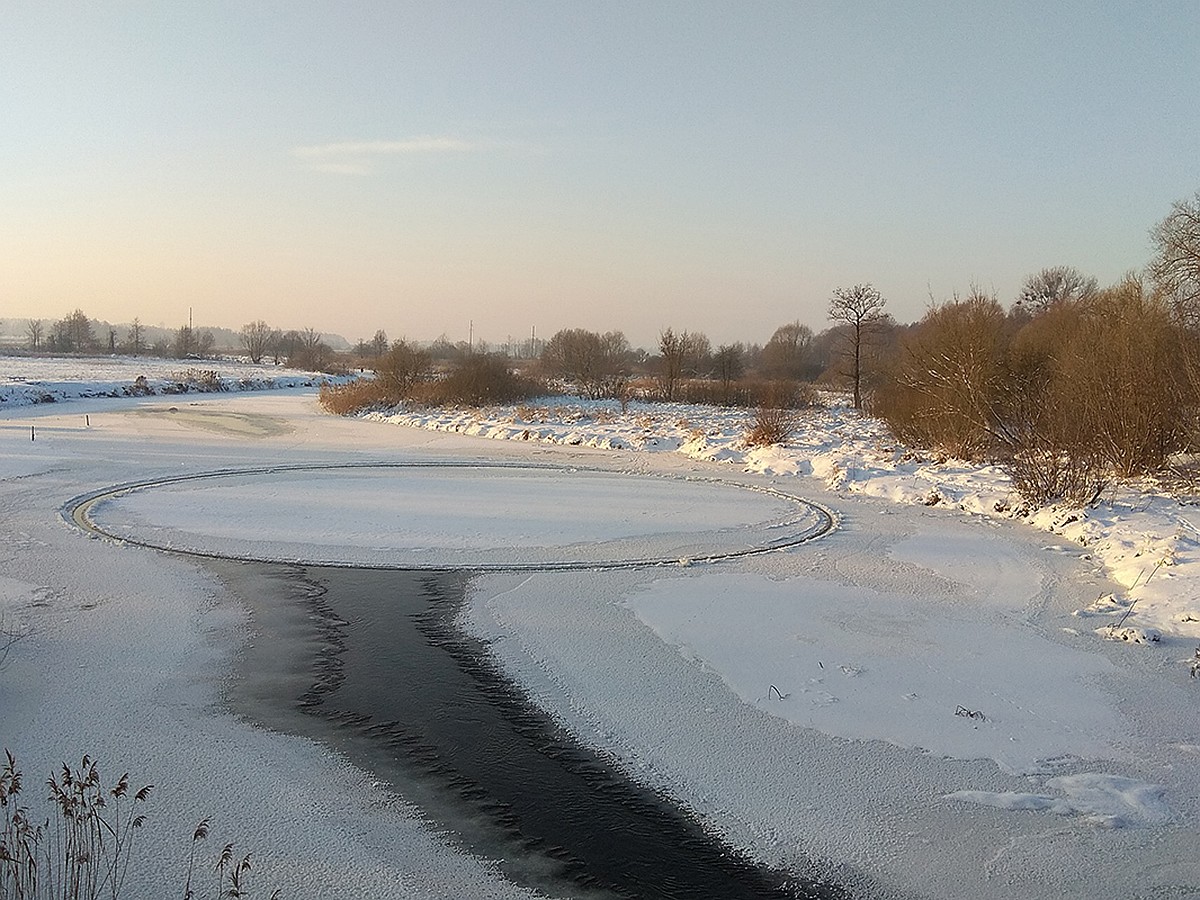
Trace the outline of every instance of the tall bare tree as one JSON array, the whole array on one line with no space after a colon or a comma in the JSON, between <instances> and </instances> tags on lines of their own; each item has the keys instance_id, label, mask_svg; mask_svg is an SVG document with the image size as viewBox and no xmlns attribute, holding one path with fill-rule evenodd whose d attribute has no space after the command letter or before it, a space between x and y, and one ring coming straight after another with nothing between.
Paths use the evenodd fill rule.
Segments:
<instances>
[{"instance_id":1,"label":"tall bare tree","mask_svg":"<svg viewBox=\"0 0 1200 900\"><path fill-rule=\"evenodd\" d=\"M731 398L733 383L741 378L745 370L746 347L739 343L719 346L713 355L713 365L714 373L721 383L722 393L722 402L728 404Z\"/></svg>"},{"instance_id":2,"label":"tall bare tree","mask_svg":"<svg viewBox=\"0 0 1200 900\"><path fill-rule=\"evenodd\" d=\"M289 367L316 371L324 370L332 361L333 351L324 341L321 333L310 327L298 332L290 332L284 335L285 340L292 340L287 361Z\"/></svg>"},{"instance_id":3,"label":"tall bare tree","mask_svg":"<svg viewBox=\"0 0 1200 900\"><path fill-rule=\"evenodd\" d=\"M30 319L27 324L26 331L30 350L35 352L40 351L44 334L44 323L39 319Z\"/></svg>"},{"instance_id":4,"label":"tall bare tree","mask_svg":"<svg viewBox=\"0 0 1200 900\"><path fill-rule=\"evenodd\" d=\"M545 374L566 379L572 382L577 390L591 398L619 395L628 378L627 360L629 353L628 341L622 332L614 331L601 334L583 329L562 329L545 343L540 356L540 365Z\"/></svg>"},{"instance_id":5,"label":"tall bare tree","mask_svg":"<svg viewBox=\"0 0 1200 900\"><path fill-rule=\"evenodd\" d=\"M711 345L704 333L683 331L676 334L670 327L660 334L659 348L660 354L660 384L663 397L668 401L675 400L681 378L700 375L711 356Z\"/></svg>"},{"instance_id":6,"label":"tall bare tree","mask_svg":"<svg viewBox=\"0 0 1200 900\"><path fill-rule=\"evenodd\" d=\"M884 309L886 302L873 286L869 283L847 288L835 289L829 305L828 316L830 320L848 325L849 338L847 352L851 366L849 374L853 385L853 401L856 409L861 409L861 389L863 374L863 360L866 343L880 328L886 320Z\"/></svg>"},{"instance_id":7,"label":"tall bare tree","mask_svg":"<svg viewBox=\"0 0 1200 900\"><path fill-rule=\"evenodd\" d=\"M275 337L275 330L262 320L257 320L242 326L239 335L239 342L253 363L260 364Z\"/></svg>"},{"instance_id":8,"label":"tall bare tree","mask_svg":"<svg viewBox=\"0 0 1200 900\"><path fill-rule=\"evenodd\" d=\"M83 311L77 308L72 313L55 323L53 328L54 334L55 349L68 352L87 352L97 349L99 345L96 339L92 322Z\"/></svg>"},{"instance_id":9,"label":"tall bare tree","mask_svg":"<svg viewBox=\"0 0 1200 900\"><path fill-rule=\"evenodd\" d=\"M1155 282L1169 297L1177 316L1190 328L1200 328L1200 190L1193 198L1175 203L1170 214L1150 231L1156 247L1156 253L1149 267L1151 276Z\"/></svg>"},{"instance_id":10,"label":"tall bare tree","mask_svg":"<svg viewBox=\"0 0 1200 900\"><path fill-rule=\"evenodd\" d=\"M197 355L197 344L196 333L191 325L182 325L176 330L173 340L172 353L175 358L184 359L193 355Z\"/></svg>"},{"instance_id":11,"label":"tall bare tree","mask_svg":"<svg viewBox=\"0 0 1200 900\"><path fill-rule=\"evenodd\" d=\"M144 340L143 327L139 317L135 317L132 321L127 331L127 345L132 356L137 357L144 347Z\"/></svg>"},{"instance_id":12,"label":"tall bare tree","mask_svg":"<svg viewBox=\"0 0 1200 900\"><path fill-rule=\"evenodd\" d=\"M388 339L386 333L383 329L379 329L375 333L370 343L370 348L373 356L377 359L387 352L389 348Z\"/></svg>"},{"instance_id":13,"label":"tall bare tree","mask_svg":"<svg viewBox=\"0 0 1200 900\"><path fill-rule=\"evenodd\" d=\"M1098 292L1097 278L1087 276L1070 266L1057 266L1042 269L1026 278L1015 302L1017 308L1032 315L1036 315L1059 303L1092 299Z\"/></svg>"},{"instance_id":14,"label":"tall bare tree","mask_svg":"<svg viewBox=\"0 0 1200 900\"><path fill-rule=\"evenodd\" d=\"M760 364L763 374L773 378L783 378L797 380L805 375L809 362L810 352L814 336L810 328L797 321L778 327L763 349L760 358Z\"/></svg>"}]
</instances>

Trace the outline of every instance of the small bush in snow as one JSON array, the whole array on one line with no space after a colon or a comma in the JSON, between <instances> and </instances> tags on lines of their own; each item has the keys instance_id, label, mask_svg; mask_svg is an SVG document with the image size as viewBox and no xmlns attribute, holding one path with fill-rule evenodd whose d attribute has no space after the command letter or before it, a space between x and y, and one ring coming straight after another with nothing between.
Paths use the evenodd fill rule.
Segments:
<instances>
[{"instance_id":1,"label":"small bush in snow","mask_svg":"<svg viewBox=\"0 0 1200 900\"><path fill-rule=\"evenodd\" d=\"M754 422L745 434L744 441L746 447L767 446L785 443L794 434L800 423L801 415L796 409L765 406L760 406L756 412Z\"/></svg>"},{"instance_id":2,"label":"small bush in snow","mask_svg":"<svg viewBox=\"0 0 1200 900\"><path fill-rule=\"evenodd\" d=\"M442 380L423 384L415 399L436 405L453 404L476 406L514 402L542 395L546 389L542 383L514 372L507 357L491 354L476 354L460 360Z\"/></svg>"}]
</instances>

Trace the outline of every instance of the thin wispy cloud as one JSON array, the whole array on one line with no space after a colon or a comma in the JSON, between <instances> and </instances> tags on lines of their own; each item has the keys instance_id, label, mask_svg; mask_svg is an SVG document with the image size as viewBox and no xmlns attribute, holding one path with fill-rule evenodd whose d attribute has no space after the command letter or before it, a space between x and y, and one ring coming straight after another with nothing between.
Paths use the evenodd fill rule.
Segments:
<instances>
[{"instance_id":1,"label":"thin wispy cloud","mask_svg":"<svg viewBox=\"0 0 1200 900\"><path fill-rule=\"evenodd\" d=\"M328 162L310 164L303 167L308 170L335 174L356 176L370 174L372 170L370 166L360 163L349 163Z\"/></svg>"},{"instance_id":2,"label":"thin wispy cloud","mask_svg":"<svg viewBox=\"0 0 1200 900\"><path fill-rule=\"evenodd\" d=\"M334 157L352 157L453 152L464 152L474 149L474 145L461 139L446 137L422 136L403 140L348 141L295 147L292 152L294 156L304 159L326 159Z\"/></svg>"}]
</instances>

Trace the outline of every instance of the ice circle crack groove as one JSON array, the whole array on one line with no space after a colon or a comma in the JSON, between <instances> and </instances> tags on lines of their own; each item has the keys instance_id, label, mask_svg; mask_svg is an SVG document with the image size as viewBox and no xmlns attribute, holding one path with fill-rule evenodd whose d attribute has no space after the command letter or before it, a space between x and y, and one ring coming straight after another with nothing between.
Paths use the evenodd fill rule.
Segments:
<instances>
[{"instance_id":1,"label":"ice circle crack groove","mask_svg":"<svg viewBox=\"0 0 1200 900\"><path fill-rule=\"evenodd\" d=\"M836 514L820 504L770 487L706 477L631 473L596 468L529 463L415 461L284 465L216 470L116 485L74 498L62 509L65 519L89 532L133 545L201 557L394 570L550 571L635 568L717 562L793 548L824 535L836 526Z\"/></svg>"}]
</instances>

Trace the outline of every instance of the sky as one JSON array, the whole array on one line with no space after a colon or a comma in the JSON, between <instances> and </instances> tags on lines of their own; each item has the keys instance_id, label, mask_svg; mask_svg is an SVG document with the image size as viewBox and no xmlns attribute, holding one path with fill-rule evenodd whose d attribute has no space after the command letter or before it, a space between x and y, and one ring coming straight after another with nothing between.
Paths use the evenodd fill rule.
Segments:
<instances>
[{"instance_id":1,"label":"sky","mask_svg":"<svg viewBox=\"0 0 1200 900\"><path fill-rule=\"evenodd\" d=\"M246 2L75 2L7 0L0 47L0 317L60 318L77 307L95 318L151 324L238 327L253 320L364 339L382 327L390 338L507 341L572 327L624 331L635 346L652 346L663 329L703 331L713 343L765 342L780 324L797 320L821 330L833 289L870 281L899 321L915 321L932 304L979 286L1010 303L1026 276L1046 266L1072 265L1108 284L1149 261L1151 226L1200 188L1200 4L1194 2L629 2Z\"/></svg>"}]
</instances>

